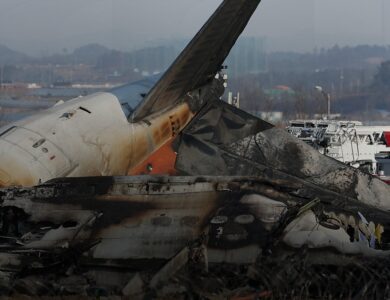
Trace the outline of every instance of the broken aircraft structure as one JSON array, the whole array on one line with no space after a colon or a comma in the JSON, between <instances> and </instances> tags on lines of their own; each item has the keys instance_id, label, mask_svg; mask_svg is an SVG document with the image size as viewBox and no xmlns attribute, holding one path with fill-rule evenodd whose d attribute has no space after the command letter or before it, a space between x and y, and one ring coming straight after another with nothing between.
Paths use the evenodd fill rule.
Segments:
<instances>
[{"instance_id":1,"label":"broken aircraft structure","mask_svg":"<svg viewBox=\"0 0 390 300\"><path fill-rule=\"evenodd\" d=\"M173 138L182 130L197 111L211 98L220 97L224 93L223 78L218 74L230 50L245 27L260 1L256 0L244 1L224 1L214 14L178 57L172 65L161 77L156 76L116 88L104 93L99 93L75 99L55 106L43 112L21 121L10 124L0 130L0 186L20 185L31 186L57 177L114 176L123 176L131 173L132 169L154 152Z\"/></svg>"},{"instance_id":2,"label":"broken aircraft structure","mask_svg":"<svg viewBox=\"0 0 390 300\"><path fill-rule=\"evenodd\" d=\"M207 23L167 72L153 85L152 81L119 88L109 93L86 97L57 106L45 113L9 126L0 136L1 154L0 226L1 230L0 267L0 289L3 294L62 295L123 295L131 297L166 297L194 294L206 298L221 294L234 298L249 294L255 297L324 296L333 297L337 291L333 288L342 282L351 284L339 296L388 295L386 268L390 250L389 187L378 179L323 155L284 131L221 101L223 81L219 73L220 66L260 1L256 0L225 0ZM167 147L173 154L168 163L154 160ZM369 284L366 289L352 284L351 269L358 270L360 284ZM176 176L159 175L121 176L128 174L153 173L172 173ZM322 280L318 273L336 277L338 282ZM362 267L357 264L363 257L368 263ZM282 282L290 284L289 288L282 289ZM138 97L130 102L129 93Z\"/></svg>"}]
</instances>

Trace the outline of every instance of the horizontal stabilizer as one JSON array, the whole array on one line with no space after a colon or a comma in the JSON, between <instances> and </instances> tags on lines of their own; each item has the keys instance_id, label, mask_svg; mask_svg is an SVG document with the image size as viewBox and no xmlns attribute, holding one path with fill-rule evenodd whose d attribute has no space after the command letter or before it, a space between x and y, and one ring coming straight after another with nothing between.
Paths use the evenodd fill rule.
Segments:
<instances>
[{"instance_id":1,"label":"horizontal stabilizer","mask_svg":"<svg viewBox=\"0 0 390 300\"><path fill-rule=\"evenodd\" d=\"M174 62L152 89L136 109L132 116L132 121L138 121L153 113L157 112L177 103L185 94L202 86L211 80L220 69L222 64L228 55L231 49L246 26L250 18L259 4L261 0L225 0Z\"/></svg>"}]
</instances>

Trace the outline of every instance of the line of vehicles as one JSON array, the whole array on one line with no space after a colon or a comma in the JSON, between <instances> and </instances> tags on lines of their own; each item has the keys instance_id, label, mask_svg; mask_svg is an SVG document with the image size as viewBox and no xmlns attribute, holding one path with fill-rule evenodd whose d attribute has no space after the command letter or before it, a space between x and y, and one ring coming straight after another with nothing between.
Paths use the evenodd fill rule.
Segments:
<instances>
[{"instance_id":1,"label":"line of vehicles","mask_svg":"<svg viewBox=\"0 0 390 300\"><path fill-rule=\"evenodd\" d=\"M317 149L321 153L349 165L379 177L390 185L390 126L365 126L362 122L356 121L326 120L292 120L286 128L289 133Z\"/></svg>"}]
</instances>

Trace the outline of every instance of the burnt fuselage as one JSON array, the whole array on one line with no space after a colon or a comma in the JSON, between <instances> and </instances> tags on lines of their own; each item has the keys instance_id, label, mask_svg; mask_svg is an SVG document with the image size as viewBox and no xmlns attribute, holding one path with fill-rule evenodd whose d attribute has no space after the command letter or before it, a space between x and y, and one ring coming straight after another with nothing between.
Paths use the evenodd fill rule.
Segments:
<instances>
[{"instance_id":1,"label":"burnt fuselage","mask_svg":"<svg viewBox=\"0 0 390 300\"><path fill-rule=\"evenodd\" d=\"M24 253L48 253L77 252L82 260L99 265L131 266L138 261L170 260L182 249L199 240L208 245L208 262L253 263L263 250L273 247L273 240L281 240L288 235L286 246L294 247L302 242L293 238L302 234L298 228L302 228L311 222L293 227L295 218L302 224L299 209L312 200L295 196L295 189L305 189L294 182L284 181L284 187L279 186L282 182L259 177L179 177L128 176L124 177L98 177L57 179L32 188L10 188L1 190L1 213L2 247L7 255L15 254L18 258ZM351 244L351 251L358 251L346 233L349 226L370 236L359 223L358 211L366 215L373 224L382 226L387 235L389 220L387 213L352 201L344 201L343 207L333 207L326 200L312 212L318 219L317 227L322 227L330 237L343 235L344 240L326 245L337 250L339 245ZM387 238L383 234L382 246L387 245ZM294 228L285 233L288 224Z\"/></svg>"}]
</instances>

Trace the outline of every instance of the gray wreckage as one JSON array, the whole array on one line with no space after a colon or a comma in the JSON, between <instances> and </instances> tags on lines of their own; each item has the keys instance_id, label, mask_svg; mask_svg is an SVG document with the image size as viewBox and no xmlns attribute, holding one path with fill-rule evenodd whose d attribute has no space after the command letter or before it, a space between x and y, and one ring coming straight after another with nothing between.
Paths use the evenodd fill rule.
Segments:
<instances>
[{"instance_id":1,"label":"gray wreckage","mask_svg":"<svg viewBox=\"0 0 390 300\"><path fill-rule=\"evenodd\" d=\"M260 1L256 0L225 0L210 20L172 66L153 87L152 82L141 84L143 98L133 102L128 99L128 92L138 91L139 86L126 86L106 94L85 97L8 128L0 136L3 146L0 175L0 288L1 295L61 296L68 295L97 296L126 296L130 299L178 299L339 298L384 298L390 296L389 278L390 234L390 187L378 179L323 155L284 131L221 101L224 83L220 74L220 66ZM141 173L165 169L148 159L167 143L174 151L175 176L159 175L126 176L135 165L147 166ZM79 152L69 140L85 143ZM208 43L214 43L211 52ZM106 117L109 106L111 114Z\"/></svg>"},{"instance_id":2,"label":"gray wreckage","mask_svg":"<svg viewBox=\"0 0 390 300\"><path fill-rule=\"evenodd\" d=\"M174 145L178 154L176 164L179 176L139 176L68 178L56 179L31 188L8 188L1 190L1 283L4 291L15 293L26 293L26 284L33 294L51 294L116 295L166 297L192 294L207 297L214 295L236 296L262 291L264 297L279 297L299 290L306 296L331 295L344 276L352 282L344 292L345 297L361 293L389 294L382 286L388 276L389 238L390 218L387 198L389 187L376 178L321 155L309 146L267 123L218 100L209 103L177 138ZM352 269L361 270L361 282L369 278L373 289L363 290L350 279ZM281 283L302 272L301 281L306 283L305 287L293 285L287 292ZM339 282L321 280L315 270L321 274L340 276ZM218 282L200 292L206 279ZM274 272L284 277L271 283L269 279ZM232 277L243 285L233 290ZM380 279L373 270L382 274ZM338 268L335 275L332 268Z\"/></svg>"}]
</instances>

